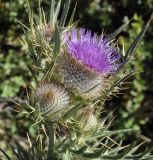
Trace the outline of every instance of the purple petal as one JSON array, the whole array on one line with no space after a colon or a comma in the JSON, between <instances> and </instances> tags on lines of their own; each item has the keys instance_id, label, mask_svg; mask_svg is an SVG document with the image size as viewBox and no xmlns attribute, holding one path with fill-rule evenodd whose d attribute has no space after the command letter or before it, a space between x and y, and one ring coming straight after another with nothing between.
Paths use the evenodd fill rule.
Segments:
<instances>
[{"instance_id":1,"label":"purple petal","mask_svg":"<svg viewBox=\"0 0 153 160\"><path fill-rule=\"evenodd\" d=\"M78 29L73 29L67 37L66 35L66 42L69 55L70 54L83 64L92 69L96 71L101 73L108 74L113 72L118 69L119 66L121 65L116 62L121 58L121 55L118 53L116 48L110 45L109 41L105 38L103 37L97 37L99 36L95 33L93 33L89 30L84 29L76 30Z\"/></svg>"}]
</instances>

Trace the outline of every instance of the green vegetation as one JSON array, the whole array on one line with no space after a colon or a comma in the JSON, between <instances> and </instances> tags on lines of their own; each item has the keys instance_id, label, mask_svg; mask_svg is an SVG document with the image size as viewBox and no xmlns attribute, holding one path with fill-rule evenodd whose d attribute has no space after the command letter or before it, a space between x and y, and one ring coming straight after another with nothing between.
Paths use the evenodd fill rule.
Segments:
<instances>
[{"instance_id":1,"label":"green vegetation","mask_svg":"<svg viewBox=\"0 0 153 160\"><path fill-rule=\"evenodd\" d=\"M19 139L23 142L23 146L27 143L24 137L27 137L26 132L28 131L31 137L35 138L35 128L28 120L28 118L20 113L14 112L17 108L13 101L18 103L26 102L29 83L34 78L29 72L25 63L28 58L24 47L22 47L21 41L24 34L22 26L19 21L25 24L28 24L28 12L26 0L2 1L0 3L0 78L0 148L7 149L9 147L5 145L13 141ZM124 95L118 95L119 98L114 98L106 103L105 108L107 110L113 110L115 116L117 113L117 117L114 123L115 123L115 129L133 129L137 132L128 134L133 138L128 138L127 141L132 141L139 138L142 141L150 142L151 146L153 143L153 131L152 127L153 123L153 103L152 99L153 91L153 67L152 63L153 59L152 52L153 54L153 25L151 24L145 36L141 42L135 53L135 57L136 59L132 65L129 65L129 69L133 68L133 67L137 69L137 73L128 79L128 82L132 82L125 85L126 90L121 91ZM131 43L138 34L149 17L153 9L153 0L145 0L132 1L122 0L116 3L116 1L104 0L90 0L88 1L78 0L75 20L79 19L78 26L89 28L94 31L100 33L104 30L104 34L109 34L129 19L133 18L127 29L125 29L118 37L118 45L121 46L124 44L124 49L127 50ZM34 11L34 16L37 18L39 10L38 7L39 6L38 1L34 0L30 4ZM46 14L49 9L49 1L47 0L41 4L44 7ZM73 0L70 10L73 10L75 3ZM11 150L6 151L10 154Z\"/></svg>"}]
</instances>

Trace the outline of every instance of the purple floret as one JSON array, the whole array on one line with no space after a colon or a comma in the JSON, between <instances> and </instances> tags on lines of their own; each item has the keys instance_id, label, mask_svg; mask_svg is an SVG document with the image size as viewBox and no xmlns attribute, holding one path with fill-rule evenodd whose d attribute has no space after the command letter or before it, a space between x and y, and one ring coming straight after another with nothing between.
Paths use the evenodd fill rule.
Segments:
<instances>
[{"instance_id":1,"label":"purple floret","mask_svg":"<svg viewBox=\"0 0 153 160\"><path fill-rule=\"evenodd\" d=\"M119 66L120 65L116 62L120 59L120 55L115 47L111 46L107 39L103 37L98 37L96 33L92 34L91 31L83 29L78 29L80 30L74 29L68 35L66 39L66 42L69 55L70 54L76 59L83 64L91 69L95 70L97 72L108 74L113 72L117 70Z\"/></svg>"}]
</instances>

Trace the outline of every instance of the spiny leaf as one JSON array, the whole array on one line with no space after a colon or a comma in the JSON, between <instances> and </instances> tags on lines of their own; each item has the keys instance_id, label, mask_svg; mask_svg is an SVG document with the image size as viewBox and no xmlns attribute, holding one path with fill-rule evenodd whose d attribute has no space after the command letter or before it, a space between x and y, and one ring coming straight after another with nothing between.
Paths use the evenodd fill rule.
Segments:
<instances>
[{"instance_id":1,"label":"spiny leaf","mask_svg":"<svg viewBox=\"0 0 153 160\"><path fill-rule=\"evenodd\" d=\"M95 158L99 158L101 156L102 152L102 150L98 150L100 151L96 151L93 153L84 153L82 156L85 158L91 159Z\"/></svg>"},{"instance_id":2,"label":"spiny leaf","mask_svg":"<svg viewBox=\"0 0 153 160\"><path fill-rule=\"evenodd\" d=\"M130 144L129 147L128 147L125 149L124 150L121 154L118 155L114 158L120 159L124 157L133 149L136 144L136 142L134 142Z\"/></svg>"},{"instance_id":3,"label":"spiny leaf","mask_svg":"<svg viewBox=\"0 0 153 160\"><path fill-rule=\"evenodd\" d=\"M66 148L65 146L72 146L71 143L70 139L66 137L64 137L64 138L60 140L60 141L55 144L55 149L56 151L59 150L59 152L62 152L68 149L68 147Z\"/></svg>"},{"instance_id":4,"label":"spiny leaf","mask_svg":"<svg viewBox=\"0 0 153 160\"><path fill-rule=\"evenodd\" d=\"M128 74L123 77L123 78L116 80L116 82L114 82L114 84L107 90L106 91L106 92L99 97L98 97L95 99L93 100L96 101L102 99L102 100L110 94L110 92L113 92L115 88L116 87L120 85L121 83L122 82L132 75L133 74L135 73L135 70L132 71Z\"/></svg>"},{"instance_id":5,"label":"spiny leaf","mask_svg":"<svg viewBox=\"0 0 153 160\"><path fill-rule=\"evenodd\" d=\"M30 51L29 54L31 58L35 61L37 58L35 51L33 48L33 45L29 38L27 34L25 34L26 41L28 45L29 51Z\"/></svg>"},{"instance_id":6,"label":"spiny leaf","mask_svg":"<svg viewBox=\"0 0 153 160\"><path fill-rule=\"evenodd\" d=\"M63 118L64 121L72 117L76 112L82 108L83 104L84 103L80 102L77 104L64 115Z\"/></svg>"},{"instance_id":7,"label":"spiny leaf","mask_svg":"<svg viewBox=\"0 0 153 160\"><path fill-rule=\"evenodd\" d=\"M144 158L145 160L145 156L147 159L147 154L149 154L151 151L152 153L153 148L149 148L151 149L145 150L145 151L141 153L136 155L126 156L126 159L135 159L140 160L138 159ZM151 156L149 155L148 159L149 158L153 158L153 156Z\"/></svg>"},{"instance_id":8,"label":"spiny leaf","mask_svg":"<svg viewBox=\"0 0 153 160\"><path fill-rule=\"evenodd\" d=\"M110 91L108 92L113 91L114 88L121 84L121 82L122 82L128 78L133 74L135 73L135 70L132 71L128 74L126 75L122 78L116 82L115 82L114 86L113 84L109 90Z\"/></svg>"},{"instance_id":9,"label":"spiny leaf","mask_svg":"<svg viewBox=\"0 0 153 160\"><path fill-rule=\"evenodd\" d=\"M42 80L45 80L48 75L52 69L54 65L54 62L52 61L47 69L44 74L42 78Z\"/></svg>"},{"instance_id":10,"label":"spiny leaf","mask_svg":"<svg viewBox=\"0 0 153 160\"><path fill-rule=\"evenodd\" d=\"M77 150L71 149L69 150L72 152L76 154L81 154L86 150L88 146L84 145L86 146L84 146Z\"/></svg>"},{"instance_id":11,"label":"spiny leaf","mask_svg":"<svg viewBox=\"0 0 153 160\"><path fill-rule=\"evenodd\" d=\"M68 151L70 150L66 150L65 154L63 154L63 160L72 160L72 157L70 152Z\"/></svg>"},{"instance_id":12,"label":"spiny leaf","mask_svg":"<svg viewBox=\"0 0 153 160\"><path fill-rule=\"evenodd\" d=\"M107 35L108 39L112 40L113 39L125 29L126 26L127 28L127 26L130 22L132 19L131 20L126 22L126 23L121 26L116 30L108 36Z\"/></svg>"},{"instance_id":13,"label":"spiny leaf","mask_svg":"<svg viewBox=\"0 0 153 160\"><path fill-rule=\"evenodd\" d=\"M108 155L112 155L121 151L124 149L126 149L126 147L122 147L121 146L117 147L113 148L115 149L111 149L108 153L107 151Z\"/></svg>"},{"instance_id":14,"label":"spiny leaf","mask_svg":"<svg viewBox=\"0 0 153 160\"><path fill-rule=\"evenodd\" d=\"M124 159L125 158L126 160L125 156L134 148L135 144L135 142L134 142L130 145L128 146L130 147L125 148L122 152L116 155L101 155L101 158L105 159L109 159L112 160L110 159L115 160L113 159L117 160Z\"/></svg>"},{"instance_id":15,"label":"spiny leaf","mask_svg":"<svg viewBox=\"0 0 153 160\"><path fill-rule=\"evenodd\" d=\"M76 1L75 6L72 13L68 23L68 26L73 24L74 17L76 9L77 3Z\"/></svg>"},{"instance_id":16,"label":"spiny leaf","mask_svg":"<svg viewBox=\"0 0 153 160\"><path fill-rule=\"evenodd\" d=\"M150 24L153 18L152 14L150 18L142 30L135 39L133 43L132 43L125 56L124 59L125 61L128 57L128 56L133 54L136 48L144 35Z\"/></svg>"},{"instance_id":17,"label":"spiny leaf","mask_svg":"<svg viewBox=\"0 0 153 160\"><path fill-rule=\"evenodd\" d=\"M39 54L37 54L35 49L34 48L33 44L27 34L25 34L26 41L28 45L28 48L30 52L29 53L30 58L33 60L34 64L36 64L36 66L40 66L40 63L41 59Z\"/></svg>"},{"instance_id":18,"label":"spiny leaf","mask_svg":"<svg viewBox=\"0 0 153 160\"><path fill-rule=\"evenodd\" d=\"M55 45L53 51L53 52L55 58L60 51L61 40L60 39L60 32L58 27L56 24L55 31L55 39L54 43Z\"/></svg>"},{"instance_id":19,"label":"spiny leaf","mask_svg":"<svg viewBox=\"0 0 153 160\"><path fill-rule=\"evenodd\" d=\"M72 0L67 0L64 6L63 11L61 17L59 21L59 26L62 27L66 24L65 23L68 13L71 1Z\"/></svg>"},{"instance_id":20,"label":"spiny leaf","mask_svg":"<svg viewBox=\"0 0 153 160\"><path fill-rule=\"evenodd\" d=\"M51 26L54 26L54 12L55 0L51 0L50 3L50 14L49 21Z\"/></svg>"},{"instance_id":21,"label":"spiny leaf","mask_svg":"<svg viewBox=\"0 0 153 160\"><path fill-rule=\"evenodd\" d=\"M122 130L107 131L101 131L100 133L96 134L88 139L89 138L85 139L86 141L91 140L89 141L94 140L98 138L101 138L107 136L111 136L117 134L130 132L132 130L130 129L124 129Z\"/></svg>"},{"instance_id":22,"label":"spiny leaf","mask_svg":"<svg viewBox=\"0 0 153 160\"><path fill-rule=\"evenodd\" d=\"M38 81L38 80L35 72L32 67L28 64L26 62L26 65L29 70L36 81L37 83Z\"/></svg>"},{"instance_id":23,"label":"spiny leaf","mask_svg":"<svg viewBox=\"0 0 153 160\"><path fill-rule=\"evenodd\" d=\"M55 13L54 20L56 22L58 17L61 6L61 0L59 0L58 4L57 5Z\"/></svg>"}]
</instances>

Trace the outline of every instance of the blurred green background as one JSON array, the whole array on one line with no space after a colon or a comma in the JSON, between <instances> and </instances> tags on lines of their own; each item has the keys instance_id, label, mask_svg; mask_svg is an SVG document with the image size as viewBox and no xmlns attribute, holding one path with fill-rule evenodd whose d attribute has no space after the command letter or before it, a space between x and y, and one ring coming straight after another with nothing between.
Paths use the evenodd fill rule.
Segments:
<instances>
[{"instance_id":1,"label":"blurred green background","mask_svg":"<svg viewBox=\"0 0 153 160\"><path fill-rule=\"evenodd\" d=\"M32 125L22 114L15 112L16 107L12 100L20 103L26 101L26 91L29 81L33 80L26 68L25 61L27 60L27 56L20 42L20 41L23 36L23 31L21 26L18 21L22 22L26 25L28 25L28 13L26 0L1 0L0 3L0 148L7 148L9 143L13 140L20 139L24 143L27 131L33 138L35 135L35 131ZM153 25L152 23L136 51L136 58L133 66L128 67L134 67L140 71L128 80L130 83L126 87L130 88L121 92L122 94L117 97L112 98L112 100L106 102L105 109L113 111L116 117L114 124L115 129L127 128L131 128L135 130L135 134L129 136L131 141L135 139L144 140L153 145ZM135 0L131 1L127 0L119 0L121 1L113 0L77 0L77 8L75 20L79 20L78 26L89 28L93 31L100 33L103 31L106 35L112 32L129 19L133 18L129 26L117 37L120 45L124 42L125 50L127 50L130 44L141 30L153 10L153 0ZM29 2L34 11L35 18L38 16L38 0L33 0ZM45 0L41 2L47 15L49 9L49 0ZM72 0L71 11L74 7L76 0Z\"/></svg>"}]
</instances>

